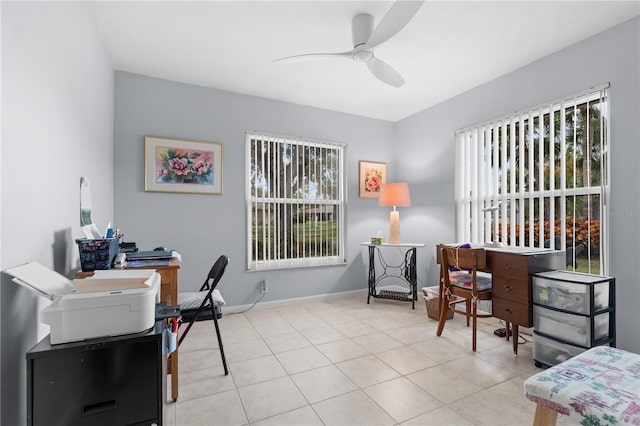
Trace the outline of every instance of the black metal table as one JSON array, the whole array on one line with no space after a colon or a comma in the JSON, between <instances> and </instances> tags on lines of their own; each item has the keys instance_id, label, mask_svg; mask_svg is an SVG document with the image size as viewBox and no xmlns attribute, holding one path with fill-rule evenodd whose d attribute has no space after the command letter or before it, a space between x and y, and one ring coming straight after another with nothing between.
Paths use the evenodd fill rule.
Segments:
<instances>
[{"instance_id":1,"label":"black metal table","mask_svg":"<svg viewBox=\"0 0 640 426\"><path fill-rule=\"evenodd\" d=\"M416 253L418 247L424 247L425 243L376 244L366 243L362 243L363 246L368 246L369 263L368 274L368 295L367 302L369 305L371 297L376 298L411 302L414 310L417 297L417 286ZM387 249L390 248L396 248L400 250L402 254L402 258L392 263L383 256L382 249ZM401 284L402 290L397 290L385 289L381 284L385 280L396 282ZM381 274L376 274L376 263L380 266ZM376 262L376 254L378 261ZM399 287L395 285L392 287Z\"/></svg>"}]
</instances>

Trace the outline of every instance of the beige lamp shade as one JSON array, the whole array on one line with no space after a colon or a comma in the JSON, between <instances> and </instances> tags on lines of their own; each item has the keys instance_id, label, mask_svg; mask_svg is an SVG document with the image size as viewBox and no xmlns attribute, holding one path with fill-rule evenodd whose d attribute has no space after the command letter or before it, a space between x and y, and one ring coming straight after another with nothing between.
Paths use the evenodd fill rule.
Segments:
<instances>
[{"instance_id":1,"label":"beige lamp shade","mask_svg":"<svg viewBox=\"0 0 640 426\"><path fill-rule=\"evenodd\" d=\"M387 184L382 184L381 187L379 199L379 206L411 206L411 201L408 183L389 183Z\"/></svg>"},{"instance_id":2,"label":"beige lamp shade","mask_svg":"<svg viewBox=\"0 0 640 426\"><path fill-rule=\"evenodd\" d=\"M409 190L407 183L390 183L381 185L379 201L379 206L392 206L394 209L390 212L389 233L388 244L400 244L400 224L399 213L396 209L396 206L410 206L411 202Z\"/></svg>"}]
</instances>

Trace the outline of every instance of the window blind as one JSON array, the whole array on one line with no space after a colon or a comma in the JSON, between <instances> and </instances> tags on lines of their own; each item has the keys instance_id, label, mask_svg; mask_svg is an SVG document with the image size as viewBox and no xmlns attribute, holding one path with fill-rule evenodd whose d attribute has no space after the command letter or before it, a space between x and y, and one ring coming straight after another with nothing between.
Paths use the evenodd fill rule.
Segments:
<instances>
[{"instance_id":1,"label":"window blind","mask_svg":"<svg viewBox=\"0 0 640 426\"><path fill-rule=\"evenodd\" d=\"M458 130L456 134L456 175L455 188L457 237L459 241L478 243L501 242L505 245L523 247L545 247L566 250L572 258L569 266L575 267L577 263L576 255L588 258L588 272L606 274L608 255L609 137L608 121L610 112L608 106L609 84Z\"/></svg>"},{"instance_id":2,"label":"window blind","mask_svg":"<svg viewBox=\"0 0 640 426\"><path fill-rule=\"evenodd\" d=\"M247 152L247 221L248 239L247 244L248 270L273 269L340 264L345 263L344 245L345 233L344 145L342 144L251 132L246 133Z\"/></svg>"}]
</instances>

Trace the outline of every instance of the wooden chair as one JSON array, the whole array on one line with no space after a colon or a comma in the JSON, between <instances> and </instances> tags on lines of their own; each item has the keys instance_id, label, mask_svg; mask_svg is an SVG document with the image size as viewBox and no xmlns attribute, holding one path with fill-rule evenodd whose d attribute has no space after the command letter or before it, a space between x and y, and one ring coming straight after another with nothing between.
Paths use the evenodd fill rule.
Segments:
<instances>
[{"instance_id":1,"label":"wooden chair","mask_svg":"<svg viewBox=\"0 0 640 426\"><path fill-rule=\"evenodd\" d=\"M461 248L439 244L441 272L441 305L437 331L437 336L441 336L449 311L465 314L468 327L472 319L472 351L476 351L477 317L490 317L492 314L477 314L477 301L482 300L491 300L492 292L490 279L486 275L478 276L477 271L486 267L486 254L484 249L478 248ZM465 303L465 311L457 309L457 303Z\"/></svg>"}]
</instances>

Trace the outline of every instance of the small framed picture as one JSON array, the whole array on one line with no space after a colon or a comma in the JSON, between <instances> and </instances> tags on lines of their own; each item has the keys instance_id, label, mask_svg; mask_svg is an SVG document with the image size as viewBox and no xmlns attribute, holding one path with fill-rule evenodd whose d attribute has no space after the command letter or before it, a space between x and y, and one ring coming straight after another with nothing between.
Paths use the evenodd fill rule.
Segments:
<instances>
[{"instance_id":1,"label":"small framed picture","mask_svg":"<svg viewBox=\"0 0 640 426\"><path fill-rule=\"evenodd\" d=\"M386 163L378 162L359 161L359 196L362 198L379 198L380 190L381 185L386 183L387 175L387 167Z\"/></svg>"},{"instance_id":2,"label":"small framed picture","mask_svg":"<svg viewBox=\"0 0 640 426\"><path fill-rule=\"evenodd\" d=\"M152 136L145 136L145 191L152 192L171 192L205 194L222 194L222 187L223 146L219 143L167 138Z\"/></svg>"}]
</instances>

